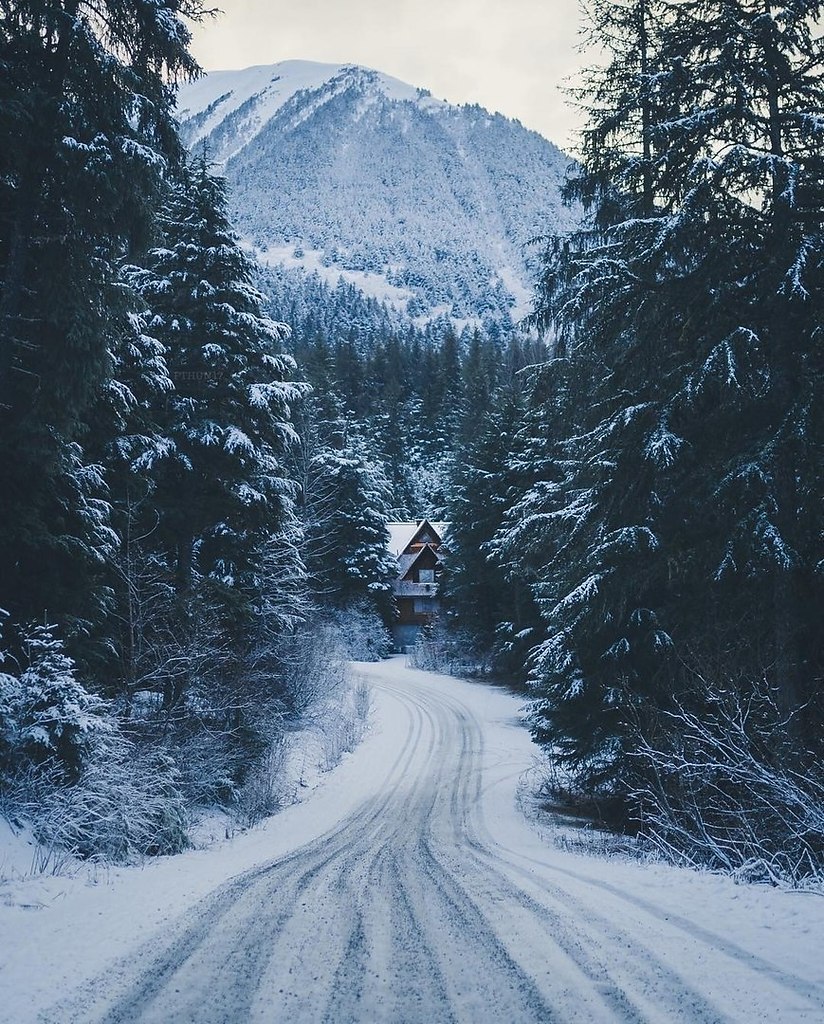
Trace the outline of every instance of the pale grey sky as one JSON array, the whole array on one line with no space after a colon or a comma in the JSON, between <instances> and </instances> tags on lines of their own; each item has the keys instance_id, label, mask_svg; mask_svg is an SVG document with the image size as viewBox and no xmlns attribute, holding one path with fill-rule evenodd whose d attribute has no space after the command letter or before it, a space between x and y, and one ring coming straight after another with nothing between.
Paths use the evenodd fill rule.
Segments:
<instances>
[{"instance_id":1,"label":"pale grey sky","mask_svg":"<svg viewBox=\"0 0 824 1024\"><path fill-rule=\"evenodd\" d=\"M580 68L583 58L577 49L579 21L578 0L216 0L224 12L214 21L194 28L194 54L206 70L233 69L291 59L357 63L378 69L454 103L476 102L520 121L569 149L578 117L559 87Z\"/></svg>"}]
</instances>

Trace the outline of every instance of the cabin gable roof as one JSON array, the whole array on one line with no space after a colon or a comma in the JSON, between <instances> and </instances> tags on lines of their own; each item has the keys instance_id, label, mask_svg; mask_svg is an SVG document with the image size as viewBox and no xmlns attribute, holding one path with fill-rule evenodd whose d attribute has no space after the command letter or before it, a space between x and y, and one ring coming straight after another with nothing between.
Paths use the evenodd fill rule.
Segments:
<instances>
[{"instance_id":1,"label":"cabin gable roof","mask_svg":"<svg viewBox=\"0 0 824 1024\"><path fill-rule=\"evenodd\" d=\"M442 561L435 550L430 545L424 545L419 551L402 556L399 560L400 572L400 579L408 579L419 562L430 562L432 568L436 567Z\"/></svg>"}]
</instances>

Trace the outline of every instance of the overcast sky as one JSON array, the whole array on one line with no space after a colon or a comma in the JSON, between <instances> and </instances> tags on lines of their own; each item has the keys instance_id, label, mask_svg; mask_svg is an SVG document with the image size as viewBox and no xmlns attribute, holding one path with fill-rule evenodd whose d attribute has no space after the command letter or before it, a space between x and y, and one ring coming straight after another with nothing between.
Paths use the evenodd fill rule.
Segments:
<instances>
[{"instance_id":1,"label":"overcast sky","mask_svg":"<svg viewBox=\"0 0 824 1024\"><path fill-rule=\"evenodd\" d=\"M475 102L513 117L565 147L570 147L578 116L560 91L565 79L575 75L583 60L577 49L579 20L578 0L280 0L216 0L224 12L212 22L194 29L194 54L206 70L233 69L291 59L357 63L381 70L454 103Z\"/></svg>"}]
</instances>

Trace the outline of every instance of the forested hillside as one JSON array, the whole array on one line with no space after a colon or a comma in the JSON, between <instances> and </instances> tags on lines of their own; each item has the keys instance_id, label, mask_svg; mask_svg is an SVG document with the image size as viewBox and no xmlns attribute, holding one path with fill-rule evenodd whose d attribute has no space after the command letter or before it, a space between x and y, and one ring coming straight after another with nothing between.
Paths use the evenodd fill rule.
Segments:
<instances>
[{"instance_id":1,"label":"forested hillside","mask_svg":"<svg viewBox=\"0 0 824 1024\"><path fill-rule=\"evenodd\" d=\"M384 511L386 519L441 518L451 499L455 469L462 463L464 441L486 420L493 394L500 390L522 390L520 370L544 359L545 348L536 335L466 327L458 334L446 316L419 328L386 305L365 297L355 286L340 282L334 290L314 275L279 268L260 268L257 272L258 285L267 296L267 309L292 325L286 348L298 363L300 376L312 386L308 398L300 404L302 448L311 441L359 435L371 463L388 487Z\"/></svg>"},{"instance_id":2,"label":"forested hillside","mask_svg":"<svg viewBox=\"0 0 824 1024\"><path fill-rule=\"evenodd\" d=\"M569 158L550 142L519 123L475 106L454 106L377 71L349 64L327 65L304 61L285 61L275 65L214 73L181 90L179 105L184 137L194 152L207 151L231 185L231 210L238 229L268 263L317 268L333 285L341 273L368 294L388 300L415 321L444 317L508 329L528 310L536 264L528 242L548 230L565 230L577 221L577 208L564 206L560 191Z\"/></svg>"}]
</instances>

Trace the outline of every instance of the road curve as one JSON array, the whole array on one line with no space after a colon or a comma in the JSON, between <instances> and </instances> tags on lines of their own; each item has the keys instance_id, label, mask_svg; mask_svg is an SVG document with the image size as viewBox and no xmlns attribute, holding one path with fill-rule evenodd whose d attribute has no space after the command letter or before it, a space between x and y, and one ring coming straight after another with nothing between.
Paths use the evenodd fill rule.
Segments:
<instances>
[{"instance_id":1,"label":"road curve","mask_svg":"<svg viewBox=\"0 0 824 1024\"><path fill-rule=\"evenodd\" d=\"M375 771L383 784L329 831L297 849L231 879L181 917L133 966L123 965L95 986L95 1001L73 1019L102 1024L240 1024L253 1021L271 1024L440 1024L551 1024L616 1022L738 1024L824 1021L821 978L799 970L702 915L685 915L682 906L646 894L638 879L643 866L610 864L560 852L496 809L510 803L526 749L512 720L491 731L489 708L513 715L518 703L504 694L409 670L398 661L363 667L383 714L392 718L402 739ZM508 752L505 729L519 737L517 757ZM636 884L625 887L622 871L631 872ZM65 1021L58 1010L48 1021Z\"/></svg>"}]
</instances>

